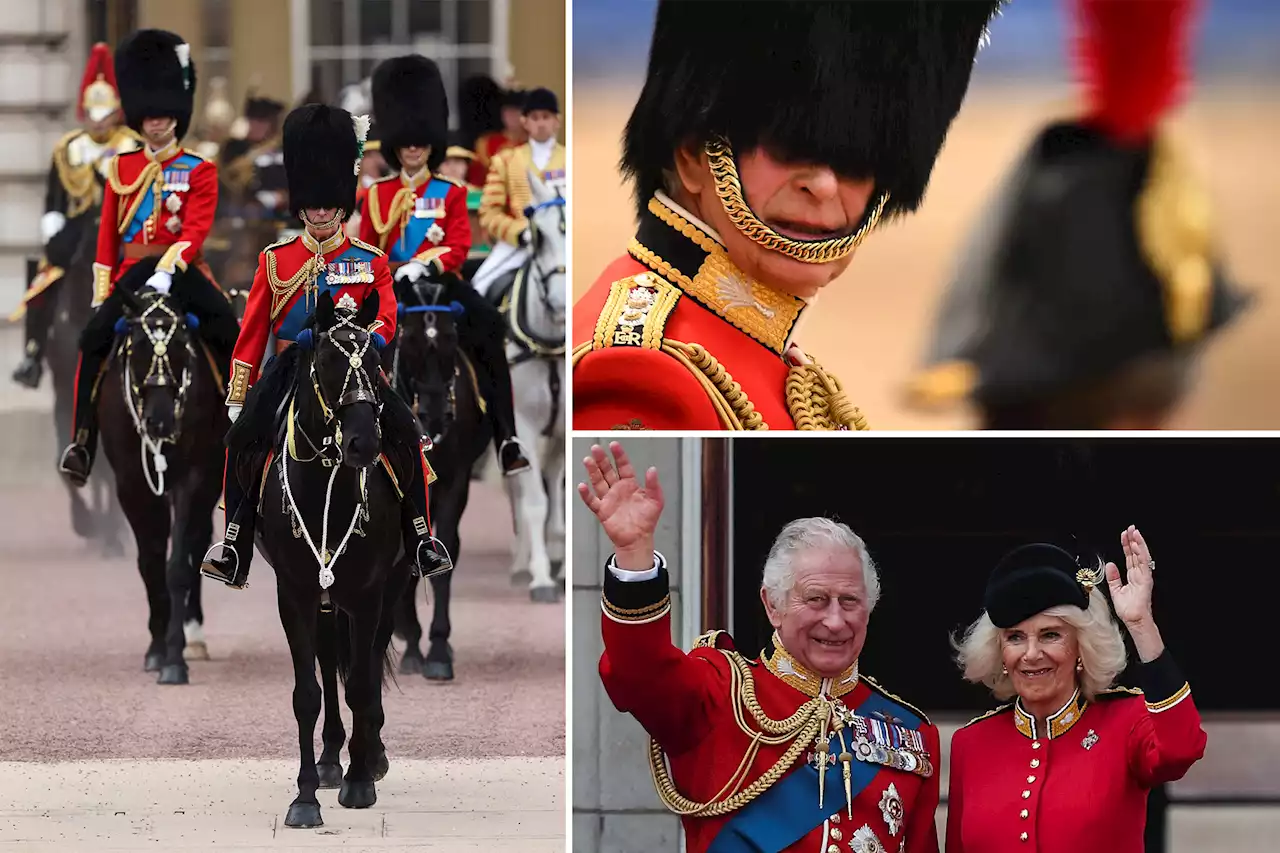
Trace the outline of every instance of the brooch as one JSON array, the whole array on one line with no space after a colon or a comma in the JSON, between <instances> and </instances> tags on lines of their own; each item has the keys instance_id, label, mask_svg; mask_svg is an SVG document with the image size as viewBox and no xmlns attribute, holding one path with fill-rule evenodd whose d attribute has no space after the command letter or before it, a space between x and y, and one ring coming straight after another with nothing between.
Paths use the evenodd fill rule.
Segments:
<instances>
[{"instance_id":1,"label":"brooch","mask_svg":"<svg viewBox=\"0 0 1280 853\"><path fill-rule=\"evenodd\" d=\"M1085 737L1082 739L1081 744L1084 749L1089 750L1098 742L1099 738L1095 730L1090 729Z\"/></svg>"}]
</instances>

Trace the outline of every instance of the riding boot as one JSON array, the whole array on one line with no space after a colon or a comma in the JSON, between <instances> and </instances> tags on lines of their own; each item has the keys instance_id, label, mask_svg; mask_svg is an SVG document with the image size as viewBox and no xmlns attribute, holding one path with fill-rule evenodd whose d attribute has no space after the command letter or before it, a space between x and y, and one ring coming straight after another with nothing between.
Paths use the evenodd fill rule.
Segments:
<instances>
[{"instance_id":1,"label":"riding boot","mask_svg":"<svg viewBox=\"0 0 1280 853\"><path fill-rule=\"evenodd\" d=\"M77 487L84 487L90 475L96 455L98 431L96 404L96 392L99 376L106 357L96 353L82 351L77 369L75 388L73 416L73 441L64 450L59 463L59 470L71 484Z\"/></svg>"},{"instance_id":2,"label":"riding boot","mask_svg":"<svg viewBox=\"0 0 1280 853\"><path fill-rule=\"evenodd\" d=\"M227 524L223 541L215 544L210 552L217 548L222 548L222 556L211 561L207 555L201 567L201 575L223 583L231 588L239 590L248 587L247 579L254 552L254 538L257 507L253 490L246 491L240 487L236 471L236 459L229 449L224 477L224 499Z\"/></svg>"},{"instance_id":3,"label":"riding boot","mask_svg":"<svg viewBox=\"0 0 1280 853\"><path fill-rule=\"evenodd\" d=\"M532 467L517 436L512 387L508 362L501 347L479 343L477 357L488 380L483 390L494 434L494 444L501 470L505 476L513 476L528 471Z\"/></svg>"},{"instance_id":4,"label":"riding boot","mask_svg":"<svg viewBox=\"0 0 1280 853\"><path fill-rule=\"evenodd\" d=\"M418 469L406 484L405 499L402 504L402 517L405 551L409 557L415 576L429 577L453 570L451 558L436 552L430 529L428 485L433 474L425 456L425 446L420 446L418 457Z\"/></svg>"},{"instance_id":5,"label":"riding boot","mask_svg":"<svg viewBox=\"0 0 1280 853\"><path fill-rule=\"evenodd\" d=\"M11 376L16 383L33 389L38 388L42 377L44 352L53 311L56 306L55 293L47 290L27 304L24 326L26 341L24 357Z\"/></svg>"}]
</instances>

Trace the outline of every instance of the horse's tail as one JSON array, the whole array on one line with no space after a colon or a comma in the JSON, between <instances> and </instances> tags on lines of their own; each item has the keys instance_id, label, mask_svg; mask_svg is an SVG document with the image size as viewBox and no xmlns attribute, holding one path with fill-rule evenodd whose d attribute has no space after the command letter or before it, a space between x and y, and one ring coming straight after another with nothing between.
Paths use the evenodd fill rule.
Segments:
<instances>
[{"instance_id":1,"label":"horse's tail","mask_svg":"<svg viewBox=\"0 0 1280 853\"><path fill-rule=\"evenodd\" d=\"M332 625L335 632L335 646L337 670L340 681L345 685L352 667L353 657L352 628L350 618L343 610L337 610ZM389 677L394 683L395 677L395 662L390 642L383 651L380 684L385 687Z\"/></svg>"}]
</instances>

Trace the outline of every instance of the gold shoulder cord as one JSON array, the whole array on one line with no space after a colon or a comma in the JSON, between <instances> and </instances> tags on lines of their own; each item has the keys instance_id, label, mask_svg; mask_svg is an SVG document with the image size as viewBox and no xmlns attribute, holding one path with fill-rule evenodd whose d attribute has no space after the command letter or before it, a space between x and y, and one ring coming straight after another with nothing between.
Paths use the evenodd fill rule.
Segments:
<instances>
[{"instance_id":1,"label":"gold shoulder cord","mask_svg":"<svg viewBox=\"0 0 1280 853\"><path fill-rule=\"evenodd\" d=\"M153 160L148 162L135 181L127 186L121 184L118 172L119 155L115 155L108 169L108 177L111 187L118 197L134 196L128 206L118 210L117 228L119 234L123 234L127 229L141 203L148 185L154 196L154 205L153 216L157 215L162 206L162 189L160 183L155 180L162 170L161 164Z\"/></svg>"},{"instance_id":2,"label":"gold shoulder cord","mask_svg":"<svg viewBox=\"0 0 1280 853\"><path fill-rule=\"evenodd\" d=\"M737 769L719 793L710 802L698 803L682 795L671 778L661 747L651 739L649 754L651 774L659 797L669 811L684 816L716 817L738 810L755 799L775 783L788 771L810 742L819 736L832 711L833 702L820 698L809 699L788 718L779 721L768 717L760 706L755 694L753 676L745 660L739 653L721 650L730 663L731 685L735 723L752 739ZM777 745L791 741L790 745L782 757L763 775L744 789L740 789L762 745ZM757 725L758 731L749 727L743 711L745 707Z\"/></svg>"},{"instance_id":3,"label":"gold shoulder cord","mask_svg":"<svg viewBox=\"0 0 1280 853\"><path fill-rule=\"evenodd\" d=\"M283 281L279 278L276 259L273 252L266 252L268 282L271 288L272 298L270 313L271 320L275 320L283 308L298 289L308 283L318 275L315 256L308 258L299 270L288 279Z\"/></svg>"},{"instance_id":4,"label":"gold shoulder cord","mask_svg":"<svg viewBox=\"0 0 1280 853\"><path fill-rule=\"evenodd\" d=\"M53 161L59 180L69 197L69 203L66 218L75 218L94 204L96 185L94 163L86 163L76 167L70 163L68 153L70 142L80 134L72 132L62 138L54 149Z\"/></svg>"},{"instance_id":5,"label":"gold shoulder cord","mask_svg":"<svg viewBox=\"0 0 1280 853\"><path fill-rule=\"evenodd\" d=\"M802 431L821 430L852 430L863 431L869 429L865 416L848 399L838 379L826 372L819 364L790 366L785 386L787 406L797 429Z\"/></svg>"},{"instance_id":6,"label":"gold shoulder cord","mask_svg":"<svg viewBox=\"0 0 1280 853\"><path fill-rule=\"evenodd\" d=\"M407 220L409 212L416 205L416 191L410 187L401 187L393 197L387 216L384 220L381 214L378 193L371 186L369 207L371 222L375 231L379 237L379 250L385 250L388 235L392 228L398 224L403 225Z\"/></svg>"}]
</instances>

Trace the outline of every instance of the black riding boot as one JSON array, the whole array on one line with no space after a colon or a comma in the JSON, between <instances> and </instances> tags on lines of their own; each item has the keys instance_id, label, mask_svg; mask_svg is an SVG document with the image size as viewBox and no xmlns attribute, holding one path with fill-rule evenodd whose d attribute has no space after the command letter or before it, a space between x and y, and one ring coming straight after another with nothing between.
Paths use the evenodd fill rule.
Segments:
<instances>
[{"instance_id":1,"label":"black riding boot","mask_svg":"<svg viewBox=\"0 0 1280 853\"><path fill-rule=\"evenodd\" d=\"M27 304L24 325L26 343L23 360L19 364L12 375L13 380L17 383L33 389L38 388L42 377L44 352L54 309L56 305L56 291L50 288Z\"/></svg>"},{"instance_id":2,"label":"black riding boot","mask_svg":"<svg viewBox=\"0 0 1280 853\"><path fill-rule=\"evenodd\" d=\"M508 361L499 341L495 346L492 342L477 342L477 359L481 364L482 373L488 381L483 382L482 394L484 395L494 434L494 445L503 475L512 476L528 471L532 467L517 436L512 387Z\"/></svg>"},{"instance_id":3,"label":"black riding boot","mask_svg":"<svg viewBox=\"0 0 1280 853\"><path fill-rule=\"evenodd\" d=\"M420 447L418 457L418 468L408 480L405 491L405 499L402 504L402 519L404 535L405 551L416 574L423 577L430 577L452 570L453 566L450 558L437 552L431 534L429 519L428 473L430 469L425 457L425 448Z\"/></svg>"},{"instance_id":4,"label":"black riding boot","mask_svg":"<svg viewBox=\"0 0 1280 853\"><path fill-rule=\"evenodd\" d=\"M96 455L98 432L96 405L96 389L105 357L92 352L82 351L77 369L73 415L73 441L65 448L59 463L59 470L72 485L83 488L90 476Z\"/></svg>"},{"instance_id":5,"label":"black riding boot","mask_svg":"<svg viewBox=\"0 0 1280 853\"><path fill-rule=\"evenodd\" d=\"M201 575L221 582L233 589L243 589L247 587L247 579L254 552L254 540L257 511L255 489L245 490L240 486L236 471L236 462L233 452L229 450L224 477L224 500L227 523L224 540L214 545L210 550L221 548L223 556L212 560L206 558L201 567Z\"/></svg>"}]
</instances>

